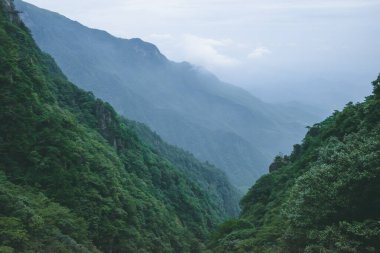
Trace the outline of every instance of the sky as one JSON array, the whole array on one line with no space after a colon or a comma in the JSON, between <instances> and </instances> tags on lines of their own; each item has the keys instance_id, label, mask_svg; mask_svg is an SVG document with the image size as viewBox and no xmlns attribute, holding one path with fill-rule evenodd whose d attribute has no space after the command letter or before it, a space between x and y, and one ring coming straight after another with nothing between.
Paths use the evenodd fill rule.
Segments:
<instances>
[{"instance_id":1,"label":"sky","mask_svg":"<svg viewBox=\"0 0 380 253\"><path fill-rule=\"evenodd\" d=\"M95 0L26 0L28 2L47 9L58 12L89 27L105 30L116 36L124 38L141 38L158 46L162 53L172 60L180 62L185 61L204 67L214 73L222 80L244 88L265 101L276 103L294 101L310 104L329 110L339 109L349 101L359 101L372 92L370 82L376 78L380 72L380 0L115 0L111 1Z\"/></svg>"}]
</instances>

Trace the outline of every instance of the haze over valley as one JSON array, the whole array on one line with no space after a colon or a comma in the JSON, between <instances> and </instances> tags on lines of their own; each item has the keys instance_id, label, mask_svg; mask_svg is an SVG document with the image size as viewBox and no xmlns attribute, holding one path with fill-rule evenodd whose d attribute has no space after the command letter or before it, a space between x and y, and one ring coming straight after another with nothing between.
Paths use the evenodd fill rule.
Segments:
<instances>
[{"instance_id":1,"label":"haze over valley","mask_svg":"<svg viewBox=\"0 0 380 253\"><path fill-rule=\"evenodd\" d=\"M375 0L270 0L266 1L220 0L126 0L104 1L0 0L0 253L296 253L380 253L380 52L379 1Z\"/></svg>"}]
</instances>

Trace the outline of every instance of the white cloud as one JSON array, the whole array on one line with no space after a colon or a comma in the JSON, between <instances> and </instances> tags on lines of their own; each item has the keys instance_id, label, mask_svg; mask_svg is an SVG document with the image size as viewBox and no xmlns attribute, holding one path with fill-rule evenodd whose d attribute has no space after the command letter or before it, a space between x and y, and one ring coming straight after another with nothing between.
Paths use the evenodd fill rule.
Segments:
<instances>
[{"instance_id":1,"label":"white cloud","mask_svg":"<svg viewBox=\"0 0 380 253\"><path fill-rule=\"evenodd\" d=\"M272 53L272 51L271 51L265 47L259 47L257 48L251 52L248 56L249 59L255 59L260 58L266 55L268 55Z\"/></svg>"},{"instance_id":2,"label":"white cloud","mask_svg":"<svg viewBox=\"0 0 380 253\"><path fill-rule=\"evenodd\" d=\"M199 37L191 34L183 35L183 47L185 54L186 59L197 64L203 65L210 68L224 66L233 66L239 64L239 60L237 59L222 53L221 49L225 48L231 45L232 41L228 39L222 40L218 40L207 38Z\"/></svg>"}]
</instances>

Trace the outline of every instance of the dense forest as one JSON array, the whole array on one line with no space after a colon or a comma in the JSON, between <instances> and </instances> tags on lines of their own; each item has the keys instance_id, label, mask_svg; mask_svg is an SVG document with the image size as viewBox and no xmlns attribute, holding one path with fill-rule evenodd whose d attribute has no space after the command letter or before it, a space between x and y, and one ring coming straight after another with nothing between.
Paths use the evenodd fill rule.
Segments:
<instances>
[{"instance_id":1,"label":"dense forest","mask_svg":"<svg viewBox=\"0 0 380 253\"><path fill-rule=\"evenodd\" d=\"M349 103L341 113L337 111L324 121L311 127L301 145L295 145L291 156L277 156L270 167L270 174L261 177L241 201L242 211L240 218L223 224L212 237L209 247L214 253L233 252L292 253L300 252L311 253L370 253L380 252L380 76L373 84L374 90L372 95L366 98L365 102L355 104Z\"/></svg>"},{"instance_id":2,"label":"dense forest","mask_svg":"<svg viewBox=\"0 0 380 253\"><path fill-rule=\"evenodd\" d=\"M207 235L219 222L238 213L237 194L222 173L212 166L195 160L191 155L161 142L167 151L165 157L159 149L141 141L136 132L152 133L142 125L135 125L117 115L111 106L94 97L91 93L81 90L67 80L51 57L42 52L36 45L28 30L20 20L11 1L0 0L0 199L0 253L23 252L164 252L202 252Z\"/></svg>"}]
</instances>

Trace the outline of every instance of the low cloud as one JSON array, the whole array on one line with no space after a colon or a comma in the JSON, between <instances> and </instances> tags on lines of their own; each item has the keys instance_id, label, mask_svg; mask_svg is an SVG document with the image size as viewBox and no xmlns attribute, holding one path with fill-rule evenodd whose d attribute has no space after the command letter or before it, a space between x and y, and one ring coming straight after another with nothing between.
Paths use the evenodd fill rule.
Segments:
<instances>
[{"instance_id":1,"label":"low cloud","mask_svg":"<svg viewBox=\"0 0 380 253\"><path fill-rule=\"evenodd\" d=\"M196 36L194 35L188 34L183 36L183 47L185 51L186 57L190 61L208 67L233 66L239 64L239 60L235 58L223 53L223 50L231 45L231 40L218 40Z\"/></svg>"},{"instance_id":2,"label":"low cloud","mask_svg":"<svg viewBox=\"0 0 380 253\"><path fill-rule=\"evenodd\" d=\"M257 48L251 52L248 56L249 59L256 59L261 58L266 55L268 55L272 53L273 52L268 49L269 48L263 47L259 47Z\"/></svg>"}]
</instances>

